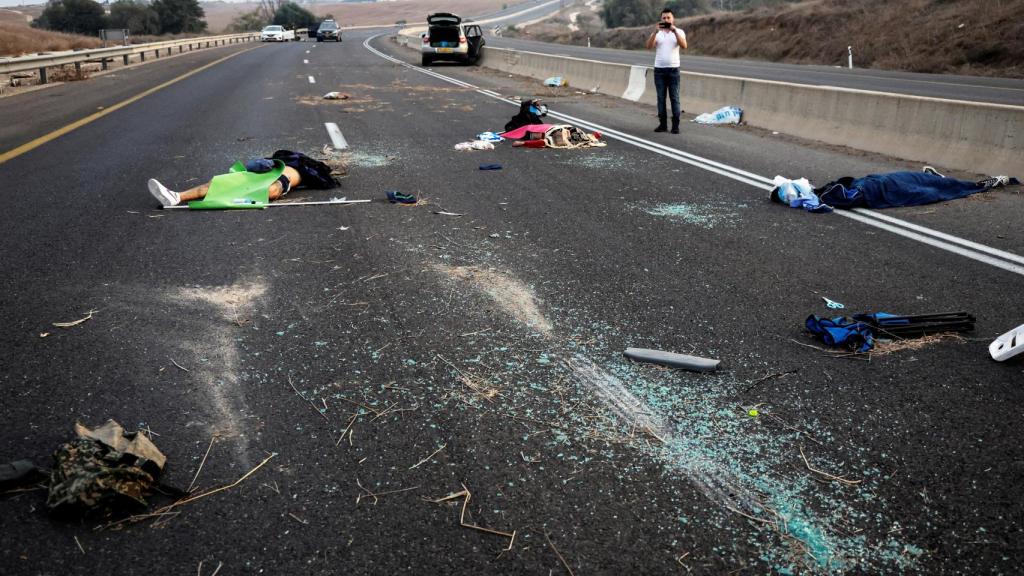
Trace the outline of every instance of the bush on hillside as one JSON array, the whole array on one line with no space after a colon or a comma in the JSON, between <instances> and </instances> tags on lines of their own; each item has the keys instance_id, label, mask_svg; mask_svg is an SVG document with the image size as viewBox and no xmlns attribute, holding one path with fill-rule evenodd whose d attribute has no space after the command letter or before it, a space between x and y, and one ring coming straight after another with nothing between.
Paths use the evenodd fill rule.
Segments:
<instances>
[{"instance_id":1,"label":"bush on hillside","mask_svg":"<svg viewBox=\"0 0 1024 576\"><path fill-rule=\"evenodd\" d=\"M161 33L161 26L158 14L151 6L140 1L132 0L116 0L110 7L110 13L108 17L108 27L116 29L128 29L132 35L152 35Z\"/></svg>"},{"instance_id":2,"label":"bush on hillside","mask_svg":"<svg viewBox=\"0 0 1024 576\"><path fill-rule=\"evenodd\" d=\"M94 35L107 24L103 7L98 3L91 0L50 0L39 17L31 23L34 27L63 32Z\"/></svg>"},{"instance_id":3,"label":"bush on hillside","mask_svg":"<svg viewBox=\"0 0 1024 576\"><path fill-rule=\"evenodd\" d=\"M272 23L283 26L287 29L302 28L315 24L319 21L315 15L293 2L287 2L279 6L275 12Z\"/></svg>"},{"instance_id":4,"label":"bush on hillside","mask_svg":"<svg viewBox=\"0 0 1024 576\"><path fill-rule=\"evenodd\" d=\"M152 7L158 15L161 25L161 32L173 34L201 32L206 30L208 24L202 19L205 15L203 8L199 5L198 0L153 0Z\"/></svg>"}]
</instances>

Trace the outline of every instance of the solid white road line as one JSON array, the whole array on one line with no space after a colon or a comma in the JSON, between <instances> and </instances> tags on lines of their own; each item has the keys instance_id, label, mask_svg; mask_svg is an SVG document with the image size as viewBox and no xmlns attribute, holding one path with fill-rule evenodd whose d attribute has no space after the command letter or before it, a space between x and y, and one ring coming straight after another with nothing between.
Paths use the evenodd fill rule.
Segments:
<instances>
[{"instance_id":1,"label":"solid white road line","mask_svg":"<svg viewBox=\"0 0 1024 576\"><path fill-rule=\"evenodd\" d=\"M1024 275L1024 267L1013 263L1024 263L1024 256L1001 250L870 210L861 208L853 210L835 210L835 214L950 252L1020 275ZM732 179L766 191L773 187L772 179L629 134L569 115L548 110L548 116L569 122L583 128L600 131L603 137L609 137ZM369 51L389 61L461 87L472 89L481 94L517 106L520 102L460 80L440 74L432 70L413 65L383 53L368 44L378 36L367 38L363 44Z\"/></svg>"},{"instance_id":2,"label":"solid white road line","mask_svg":"<svg viewBox=\"0 0 1024 576\"><path fill-rule=\"evenodd\" d=\"M336 150L348 149L348 144L336 123L325 123L325 126L333 144Z\"/></svg>"},{"instance_id":3,"label":"solid white road line","mask_svg":"<svg viewBox=\"0 0 1024 576\"><path fill-rule=\"evenodd\" d=\"M310 84L315 84L315 79L312 75L308 76L308 80Z\"/></svg>"}]
</instances>

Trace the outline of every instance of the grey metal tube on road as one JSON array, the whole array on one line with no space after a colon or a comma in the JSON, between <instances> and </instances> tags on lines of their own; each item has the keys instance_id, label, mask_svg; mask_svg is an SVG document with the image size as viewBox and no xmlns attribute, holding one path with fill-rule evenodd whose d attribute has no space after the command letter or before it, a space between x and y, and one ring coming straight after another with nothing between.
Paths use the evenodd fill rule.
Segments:
<instances>
[{"instance_id":1,"label":"grey metal tube on road","mask_svg":"<svg viewBox=\"0 0 1024 576\"><path fill-rule=\"evenodd\" d=\"M677 368L700 372L708 372L715 371L720 364L720 360L699 357L651 349L637 348L627 348L624 352L624 356L634 361L658 364L673 368Z\"/></svg>"}]
</instances>

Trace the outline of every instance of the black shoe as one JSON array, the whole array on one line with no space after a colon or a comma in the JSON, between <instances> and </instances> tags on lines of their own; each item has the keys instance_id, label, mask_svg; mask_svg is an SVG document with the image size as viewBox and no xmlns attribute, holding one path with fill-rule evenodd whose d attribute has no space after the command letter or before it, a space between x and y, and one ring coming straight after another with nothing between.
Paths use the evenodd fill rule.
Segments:
<instances>
[{"instance_id":1,"label":"black shoe","mask_svg":"<svg viewBox=\"0 0 1024 576\"><path fill-rule=\"evenodd\" d=\"M659 133L663 133L668 131L667 125L663 124L659 124L654 130L654 132Z\"/></svg>"},{"instance_id":2,"label":"black shoe","mask_svg":"<svg viewBox=\"0 0 1024 576\"><path fill-rule=\"evenodd\" d=\"M674 124L672 127L670 132L673 134L679 134L679 128L678 124Z\"/></svg>"}]
</instances>

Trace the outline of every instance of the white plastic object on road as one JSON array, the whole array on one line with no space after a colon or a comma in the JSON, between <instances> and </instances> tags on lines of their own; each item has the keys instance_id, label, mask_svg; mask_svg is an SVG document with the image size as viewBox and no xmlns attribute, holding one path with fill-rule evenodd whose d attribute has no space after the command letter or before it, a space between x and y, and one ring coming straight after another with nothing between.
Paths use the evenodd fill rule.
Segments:
<instances>
[{"instance_id":1,"label":"white plastic object on road","mask_svg":"<svg viewBox=\"0 0 1024 576\"><path fill-rule=\"evenodd\" d=\"M494 150L494 145L490 142L479 140L470 142L463 142L456 144L454 148L461 151L472 150Z\"/></svg>"},{"instance_id":2,"label":"white plastic object on road","mask_svg":"<svg viewBox=\"0 0 1024 576\"><path fill-rule=\"evenodd\" d=\"M740 124L742 117L742 108L735 106L726 106L711 113L702 113L692 121L701 124Z\"/></svg>"},{"instance_id":3,"label":"white plastic object on road","mask_svg":"<svg viewBox=\"0 0 1024 576\"><path fill-rule=\"evenodd\" d=\"M1016 328L998 337L990 344L989 349L990 354L995 361L1004 361L1024 352L1024 323Z\"/></svg>"}]
</instances>

